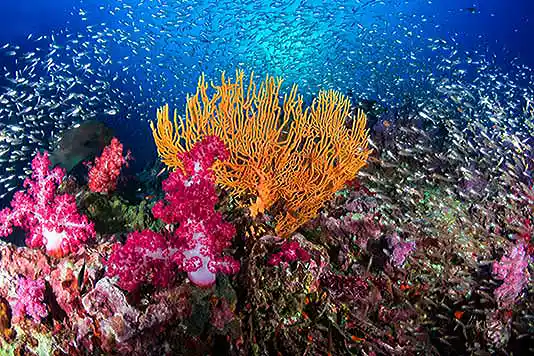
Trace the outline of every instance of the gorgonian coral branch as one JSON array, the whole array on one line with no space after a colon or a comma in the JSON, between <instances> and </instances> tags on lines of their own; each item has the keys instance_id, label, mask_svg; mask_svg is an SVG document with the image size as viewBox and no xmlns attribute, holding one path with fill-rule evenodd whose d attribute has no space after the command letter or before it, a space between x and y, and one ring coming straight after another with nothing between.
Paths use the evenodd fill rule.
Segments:
<instances>
[{"instance_id":1,"label":"gorgonian coral branch","mask_svg":"<svg viewBox=\"0 0 534 356\"><path fill-rule=\"evenodd\" d=\"M207 91L208 87L203 76L199 79L196 94L187 99L185 119L178 118L175 111L173 123L169 118L169 109L167 105L157 111L157 125L151 124L155 143L163 162L170 168L184 170L184 164L179 154L186 151L205 136L214 135L220 137L229 150L229 160L216 162L213 167L217 183L229 189L232 194L246 201L255 197L249 206L252 217L267 211L280 201L284 202L284 209L274 213L276 221L276 232L281 236L288 236L304 223L317 215L318 210L364 166L370 152L367 146L366 116L360 111L350 121L350 99L335 91L321 91L308 110L303 108L302 97L298 95L296 85L284 99L282 104L279 99L282 80L268 76L257 88L251 76L248 88L244 86L244 72L237 71L235 81L227 80L223 73L220 86L212 84L216 92L210 97Z\"/></svg>"}]
</instances>

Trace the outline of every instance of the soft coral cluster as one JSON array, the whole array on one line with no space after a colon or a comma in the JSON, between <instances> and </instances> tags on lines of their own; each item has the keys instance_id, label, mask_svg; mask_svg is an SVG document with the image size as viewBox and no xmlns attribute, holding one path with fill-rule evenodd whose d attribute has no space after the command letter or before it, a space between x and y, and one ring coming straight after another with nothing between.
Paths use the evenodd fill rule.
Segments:
<instances>
[{"instance_id":1,"label":"soft coral cluster","mask_svg":"<svg viewBox=\"0 0 534 356\"><path fill-rule=\"evenodd\" d=\"M12 305L14 317L19 318L23 318L26 314L32 317L36 323L40 322L40 319L45 317L49 314L47 308L44 303L45 289L45 280L41 278L35 280L30 278L20 277L18 281L17 292L17 299Z\"/></svg>"},{"instance_id":2,"label":"soft coral cluster","mask_svg":"<svg viewBox=\"0 0 534 356\"><path fill-rule=\"evenodd\" d=\"M95 236L93 224L83 215L78 213L74 196L67 194L56 194L56 188L62 181L65 175L65 170L58 167L50 170L50 162L47 151L43 154L37 153L32 162L33 173L31 178L26 178L23 186L28 190L16 192L11 203L11 208L6 208L0 211L0 236L9 236L13 231L13 226L19 226L28 232L26 243L29 247L36 248L44 247L49 255L60 257L77 250L84 243Z\"/></svg>"},{"instance_id":3,"label":"soft coral cluster","mask_svg":"<svg viewBox=\"0 0 534 356\"><path fill-rule=\"evenodd\" d=\"M503 284L496 289L494 293L495 296L499 305L503 307L509 307L513 305L520 294L529 281L530 275L528 271L529 256L526 252L526 248L524 243L520 243L513 247L511 251L507 256L503 256L500 261L493 264L492 271L496 279L503 280Z\"/></svg>"},{"instance_id":4,"label":"soft coral cluster","mask_svg":"<svg viewBox=\"0 0 534 356\"><path fill-rule=\"evenodd\" d=\"M299 245L298 241L288 241L282 245L279 252L272 254L267 263L272 266L290 263L299 260L303 262L306 262L310 260L310 256L308 252Z\"/></svg>"},{"instance_id":5,"label":"soft coral cluster","mask_svg":"<svg viewBox=\"0 0 534 356\"><path fill-rule=\"evenodd\" d=\"M180 170L172 172L162 185L165 192L165 199L156 203L152 211L154 216L168 224L179 224L178 228L171 232L160 234L147 230L130 234L125 245L116 245L107 263L107 275L112 276L119 276L119 286L132 292L144 283L151 283L157 286L166 286L172 280L174 268L185 271L192 282L199 286L211 286L215 281L215 273L235 274L239 269L239 262L228 256L222 256L223 250L229 246L235 231L233 226L223 221L221 213L214 210L217 199L211 168L216 158L225 159L228 154L221 140L213 136L209 136L195 146L188 152L181 154L179 158L184 164L185 173Z\"/></svg>"},{"instance_id":6,"label":"soft coral cluster","mask_svg":"<svg viewBox=\"0 0 534 356\"><path fill-rule=\"evenodd\" d=\"M117 138L113 138L108 146L105 147L101 156L96 158L94 166L92 166L89 172L89 180L88 184L89 188L92 192L98 192L107 194L115 190L117 186L117 182L122 166L126 164L129 156L129 152L124 158L123 153L123 146Z\"/></svg>"},{"instance_id":7,"label":"soft coral cluster","mask_svg":"<svg viewBox=\"0 0 534 356\"><path fill-rule=\"evenodd\" d=\"M166 287L170 282L174 274L174 265L171 258L172 251L166 236L147 230L139 232L134 232L129 234L125 245L115 244L112 253L107 262L107 276L119 276L119 286L124 289L129 291L133 291L137 289L143 284L150 283L158 287Z\"/></svg>"},{"instance_id":8,"label":"soft coral cluster","mask_svg":"<svg viewBox=\"0 0 534 356\"><path fill-rule=\"evenodd\" d=\"M398 268L402 267L404 263L408 256L410 256L416 247L416 243L413 241L402 241L398 234L396 232L387 238L388 246L391 250L390 261L392 265Z\"/></svg>"}]
</instances>

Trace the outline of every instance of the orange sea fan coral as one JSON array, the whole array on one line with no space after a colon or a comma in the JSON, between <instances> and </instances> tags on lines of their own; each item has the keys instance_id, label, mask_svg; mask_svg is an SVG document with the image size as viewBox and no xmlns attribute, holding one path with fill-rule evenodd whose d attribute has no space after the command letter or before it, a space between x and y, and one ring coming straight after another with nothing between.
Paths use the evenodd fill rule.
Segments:
<instances>
[{"instance_id":1,"label":"orange sea fan coral","mask_svg":"<svg viewBox=\"0 0 534 356\"><path fill-rule=\"evenodd\" d=\"M157 111L157 124L151 126L156 145L163 162L171 169L184 169L176 154L188 150L206 135L216 135L222 139L231 154L227 161L217 163L212 167L218 184L226 188L234 195L242 198L256 197L249 207L252 216L265 212L276 203L283 203L283 208L271 213L275 215L277 235L287 236L308 220L314 217L325 202L349 180L364 166L370 152L367 147L366 117L360 110L350 121L350 100L336 91L321 91L310 107L303 110L302 97L298 95L296 85L285 95L281 104L279 95L282 79L267 76L257 88L251 75L247 88L243 83L244 71L237 71L235 81L227 80L223 72L220 86L211 84L215 92L209 97L204 75L199 79L196 94L187 98L185 119L179 119L175 110L173 122L169 118L169 110L167 105Z\"/></svg>"}]
</instances>

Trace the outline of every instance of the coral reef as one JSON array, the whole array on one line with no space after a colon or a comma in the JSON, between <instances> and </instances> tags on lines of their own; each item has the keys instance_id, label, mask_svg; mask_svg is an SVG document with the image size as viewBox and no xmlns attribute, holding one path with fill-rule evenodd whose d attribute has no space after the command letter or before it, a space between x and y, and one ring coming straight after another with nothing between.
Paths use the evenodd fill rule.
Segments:
<instances>
[{"instance_id":1,"label":"coral reef","mask_svg":"<svg viewBox=\"0 0 534 356\"><path fill-rule=\"evenodd\" d=\"M130 291L137 289L141 283L151 282L158 286L167 286L172 278L174 268L178 268L187 272L190 280L198 286L212 286L215 282L215 273L235 274L239 269L239 263L229 256L221 256L224 249L230 246L235 230L232 225L223 221L221 214L214 210L217 198L210 169L216 158L225 159L227 154L223 143L215 136L207 136L193 147L190 152L181 155L186 174L179 170L172 173L163 183L166 198L157 202L152 209L153 215L167 224L180 224L172 233L158 234L151 231L135 232L130 234L125 245L115 247L107 265L107 274L111 276L118 275L120 286Z\"/></svg>"},{"instance_id":2,"label":"coral reef","mask_svg":"<svg viewBox=\"0 0 534 356\"><path fill-rule=\"evenodd\" d=\"M32 177L25 182L26 192L17 192L10 207L1 211L1 231L8 236L19 225L27 234L26 247L0 241L0 354L5 355L302 355L379 355L520 354L534 351L534 287L531 279L534 245L532 158L521 145L474 123L462 131L448 120L449 127L438 136L432 126L425 127L407 118L395 121L395 113L382 111L374 124L371 143L381 141L373 153L356 150L356 165L344 183L340 189L317 183L321 204L314 205L297 186L284 192L267 161L266 171L247 171L251 183L255 174L263 178L239 193L222 179L257 163L251 154L232 167L241 137L229 144L227 138L205 133L197 137L185 126L177 126L188 138L175 157L176 170L160 177L154 166L144 173L148 189L138 200L125 199L120 188L103 194L92 192L85 181L77 181L59 168L50 169L46 153L35 157ZM244 108L261 117L283 110L274 103L280 83L268 77L257 92L252 81L245 97L241 72L236 83L224 80L210 101L202 78L196 97L189 100L187 115L218 120L221 112L237 113ZM318 118L331 109L346 117L349 126L362 119L345 113L342 99L326 92L304 113ZM466 152L497 150L501 158L481 157L466 168L453 146L442 143L451 139L464 142ZM279 220L297 206L283 194L291 192L299 202L315 206L312 220ZM274 125L288 145L297 132L313 132L296 119L288 132ZM305 161L295 157L292 179L318 164L317 156ZM164 109L156 132L170 138L174 135ZM301 113L295 87L285 102L284 110ZM48 248L51 230L70 241L59 243L61 254ZM295 149L300 155L310 143L303 139ZM367 170L358 172L365 155L370 154ZM331 129L338 134L344 130L332 124ZM365 131L361 128L358 140L365 140ZM272 193L279 198L267 205ZM473 131L483 137L475 142ZM324 152L329 149L315 142Z\"/></svg>"}]
</instances>

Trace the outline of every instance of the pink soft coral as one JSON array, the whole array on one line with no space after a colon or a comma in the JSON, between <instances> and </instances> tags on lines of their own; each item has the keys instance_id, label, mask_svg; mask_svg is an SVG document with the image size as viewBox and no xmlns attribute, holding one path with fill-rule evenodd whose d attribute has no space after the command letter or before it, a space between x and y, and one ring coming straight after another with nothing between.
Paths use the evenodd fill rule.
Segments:
<instances>
[{"instance_id":1,"label":"pink soft coral","mask_svg":"<svg viewBox=\"0 0 534 356\"><path fill-rule=\"evenodd\" d=\"M18 282L17 291L17 299L12 305L13 314L16 319L22 318L26 315L31 316L35 322L39 323L41 319L48 315L48 311L44 303L45 281L40 278L36 280L29 278L20 277Z\"/></svg>"},{"instance_id":2,"label":"pink soft coral","mask_svg":"<svg viewBox=\"0 0 534 356\"><path fill-rule=\"evenodd\" d=\"M496 289L494 294L500 307L509 307L513 305L517 298L528 282L530 276L528 270L529 257L526 252L525 244L522 242L512 248L511 252L507 256L503 256L500 261L493 264L493 273L496 279L503 280L503 284Z\"/></svg>"},{"instance_id":3,"label":"pink soft coral","mask_svg":"<svg viewBox=\"0 0 534 356\"><path fill-rule=\"evenodd\" d=\"M416 247L415 242L411 241L410 242L402 241L400 237L399 237L397 233L393 233L387 240L389 248L391 249L390 261L392 265L398 268L402 267L407 257L412 254Z\"/></svg>"},{"instance_id":4,"label":"pink soft coral","mask_svg":"<svg viewBox=\"0 0 534 356\"><path fill-rule=\"evenodd\" d=\"M66 171L59 167L49 170L50 162L47 151L43 154L37 153L32 162L33 172L31 178L26 178L23 185L28 190L16 192L11 203L11 209L7 208L0 211L0 236L7 236L11 234L15 225L29 232L25 242L29 247L36 248L44 247L49 255L61 257L69 253L77 251L79 246L95 236L94 227L84 215L80 215L77 210L75 199L72 195L66 194L56 195L56 189L63 179Z\"/></svg>"},{"instance_id":5,"label":"pink soft coral","mask_svg":"<svg viewBox=\"0 0 534 356\"><path fill-rule=\"evenodd\" d=\"M179 157L184 164L186 174L180 170L171 173L162 185L165 192L165 199L156 203L152 211L154 216L169 224L180 224L174 232L162 235L147 231L131 234L125 245L116 247L107 263L109 276L119 275L119 286L130 291L136 289L141 283L151 282L157 285L166 285L171 277L173 266L188 273L189 279L198 286L211 286L215 281L215 273L235 274L239 269L239 263L229 256L222 256L223 250L229 246L235 231L233 226L223 221L221 213L214 210L217 199L212 173L210 169L216 158L223 159L227 157L227 152L221 140L214 136L209 136Z\"/></svg>"}]
</instances>

